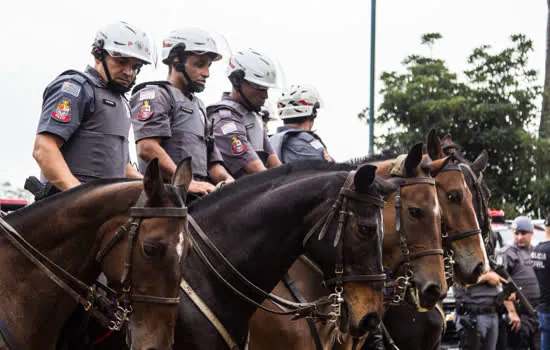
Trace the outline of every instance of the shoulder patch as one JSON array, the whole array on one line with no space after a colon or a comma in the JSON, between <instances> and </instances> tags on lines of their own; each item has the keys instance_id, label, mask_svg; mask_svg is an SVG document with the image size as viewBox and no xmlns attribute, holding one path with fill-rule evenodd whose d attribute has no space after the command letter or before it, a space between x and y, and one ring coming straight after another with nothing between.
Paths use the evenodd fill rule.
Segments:
<instances>
[{"instance_id":1,"label":"shoulder patch","mask_svg":"<svg viewBox=\"0 0 550 350\"><path fill-rule=\"evenodd\" d=\"M139 99L140 101L147 100L151 100L155 98L155 90L147 89L140 91Z\"/></svg>"},{"instance_id":2,"label":"shoulder patch","mask_svg":"<svg viewBox=\"0 0 550 350\"><path fill-rule=\"evenodd\" d=\"M229 122L221 126L221 130L224 135L228 134L229 133L233 132L237 130L237 127L234 122Z\"/></svg>"},{"instance_id":3,"label":"shoulder patch","mask_svg":"<svg viewBox=\"0 0 550 350\"><path fill-rule=\"evenodd\" d=\"M75 96L73 97L78 97L80 93L81 89L81 86L77 84L69 82L64 82L62 87L61 91L69 94Z\"/></svg>"},{"instance_id":4,"label":"shoulder patch","mask_svg":"<svg viewBox=\"0 0 550 350\"><path fill-rule=\"evenodd\" d=\"M235 154L240 154L244 152L247 148L246 144L243 144L235 134L233 137L232 135L232 153Z\"/></svg>"},{"instance_id":5,"label":"shoulder patch","mask_svg":"<svg viewBox=\"0 0 550 350\"><path fill-rule=\"evenodd\" d=\"M153 112L153 109L151 105L149 100L144 100L139 110L137 117L139 120L144 121L148 119L152 116Z\"/></svg>"},{"instance_id":6,"label":"shoulder patch","mask_svg":"<svg viewBox=\"0 0 550 350\"><path fill-rule=\"evenodd\" d=\"M320 149L324 147L323 146L322 143L318 140L313 140L315 141L311 141L310 144L312 146L316 149Z\"/></svg>"},{"instance_id":7,"label":"shoulder patch","mask_svg":"<svg viewBox=\"0 0 550 350\"><path fill-rule=\"evenodd\" d=\"M330 163L335 163L335 161L328 153L324 147L323 149L323 155L325 160Z\"/></svg>"},{"instance_id":8,"label":"shoulder patch","mask_svg":"<svg viewBox=\"0 0 550 350\"><path fill-rule=\"evenodd\" d=\"M71 111L70 100L66 99L63 99L57 106L56 110L51 113L51 118L59 122L66 123L70 121L71 119Z\"/></svg>"}]
</instances>

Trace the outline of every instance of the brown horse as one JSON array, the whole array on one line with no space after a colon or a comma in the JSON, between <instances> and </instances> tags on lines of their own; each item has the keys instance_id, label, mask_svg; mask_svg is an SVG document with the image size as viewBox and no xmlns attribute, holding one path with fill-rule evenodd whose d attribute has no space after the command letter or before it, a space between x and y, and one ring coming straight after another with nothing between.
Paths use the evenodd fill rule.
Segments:
<instances>
[{"instance_id":1,"label":"brown horse","mask_svg":"<svg viewBox=\"0 0 550 350\"><path fill-rule=\"evenodd\" d=\"M404 162L399 198L393 194L387 201L384 210L384 228L383 255L384 265L389 267L394 277L416 286L415 303L424 308L432 308L439 299L446 294L446 286L442 255L441 218L436 190L433 179L427 177L426 171L432 170L422 166L422 144L417 144L411 149ZM258 310L251 321L250 334L250 349L309 349L320 348L320 343L329 348L334 341L332 329L322 325L318 325L321 341L313 339L306 321L292 321L287 317L277 317ZM323 278L308 264L300 262L292 267L289 273L306 299L311 300L327 293L317 282ZM377 175L383 178L390 178L395 162L389 160L377 163ZM294 297L284 284L279 283L275 290L276 294L289 298ZM405 290L398 296L405 299ZM349 341L346 346L352 346Z\"/></svg>"},{"instance_id":2,"label":"brown horse","mask_svg":"<svg viewBox=\"0 0 550 350\"><path fill-rule=\"evenodd\" d=\"M168 349L172 347L174 326L178 311L179 284L182 276L181 263L188 250L188 235L184 199L191 177L188 161L181 163L174 177L173 186L163 184L156 159L149 164L143 181L129 181L118 179L98 180L61 193L31 205L4 218L8 225L1 226L11 233L0 231L0 265L4 270L0 275L0 320L1 348L20 349L54 349L60 329L77 304L75 299L88 309L92 295L85 288L93 283L102 271L110 281L120 281L125 288L120 299L124 314L129 313L131 334L129 338L134 349ZM34 263L15 246L26 242L31 245L28 249L39 261ZM44 267L58 276L63 281L58 283L44 272ZM43 254L32 252L32 246ZM103 252L100 257L100 262L96 261L99 252ZM20 235L9 229L14 228ZM82 295L70 294L71 291Z\"/></svg>"}]
</instances>

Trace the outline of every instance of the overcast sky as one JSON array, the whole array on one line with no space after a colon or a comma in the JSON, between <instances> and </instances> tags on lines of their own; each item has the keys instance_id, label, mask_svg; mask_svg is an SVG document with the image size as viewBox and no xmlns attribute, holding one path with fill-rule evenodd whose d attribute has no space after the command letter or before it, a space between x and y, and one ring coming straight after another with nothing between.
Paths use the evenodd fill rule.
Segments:
<instances>
[{"instance_id":1,"label":"overcast sky","mask_svg":"<svg viewBox=\"0 0 550 350\"><path fill-rule=\"evenodd\" d=\"M223 34L233 51L251 47L275 56L282 66L288 84L314 84L321 94L326 107L321 111L315 127L335 159L341 161L366 154L368 150L368 127L357 119L357 115L369 102L370 26L370 1L250 0L145 1L141 0L125 1L65 1L59 0L35 1L13 1L0 12L0 41L2 52L0 59L0 181L7 180L21 188L26 176L40 174L31 154L45 86L65 69L83 69L91 62L90 47L98 27L116 20L124 20L152 34L159 48L164 35L174 28L189 26L200 27ZM411 53L429 53L420 44L421 34L429 32L441 32L443 39L434 49L434 56L444 58L453 70L466 68L466 58L474 47L484 44L500 49L510 44L509 37L511 33L524 33L534 41L535 51L529 64L542 75L544 71L547 4L544 0L515 1L507 0L468 0L458 1L436 0L379 0L377 10L376 68L377 88L381 71L402 70L401 61ZM230 89L222 65L214 63L206 91L199 95L208 104L216 102L223 91ZM156 69L143 69L137 81L165 79L167 68L160 62ZM276 98L279 92L272 91L270 98Z\"/></svg>"}]
</instances>

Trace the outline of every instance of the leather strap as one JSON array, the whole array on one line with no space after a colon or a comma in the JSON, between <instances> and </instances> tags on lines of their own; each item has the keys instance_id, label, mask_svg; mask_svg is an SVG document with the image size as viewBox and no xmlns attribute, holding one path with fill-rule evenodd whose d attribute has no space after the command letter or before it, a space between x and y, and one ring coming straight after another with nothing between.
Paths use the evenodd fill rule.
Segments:
<instances>
[{"instance_id":1,"label":"leather strap","mask_svg":"<svg viewBox=\"0 0 550 350\"><path fill-rule=\"evenodd\" d=\"M283 281L284 281L285 285L293 296L297 301L303 303L307 302L307 301L296 286L288 273L285 273ZM310 317L306 317L306 321L310 330L310 332L314 341L315 347L318 350L323 350L323 346L320 337L319 333L312 318Z\"/></svg>"},{"instance_id":2,"label":"leather strap","mask_svg":"<svg viewBox=\"0 0 550 350\"><path fill-rule=\"evenodd\" d=\"M7 345L7 350L16 350L21 349L16 341L13 337L12 333L10 332L8 327L6 323L2 317L0 317L0 348L5 349Z\"/></svg>"},{"instance_id":3,"label":"leather strap","mask_svg":"<svg viewBox=\"0 0 550 350\"><path fill-rule=\"evenodd\" d=\"M160 208L152 207L132 207L130 210L130 216L134 218L141 218L164 217L187 217L188 213L186 207L181 208L171 207Z\"/></svg>"},{"instance_id":4,"label":"leather strap","mask_svg":"<svg viewBox=\"0 0 550 350\"><path fill-rule=\"evenodd\" d=\"M182 278L180 285L181 289L185 292L197 307L203 314L211 323L222 337L230 349L234 350L238 350L239 348L237 344L233 339L227 330L220 321L210 309L198 295L194 291L190 285Z\"/></svg>"}]
</instances>

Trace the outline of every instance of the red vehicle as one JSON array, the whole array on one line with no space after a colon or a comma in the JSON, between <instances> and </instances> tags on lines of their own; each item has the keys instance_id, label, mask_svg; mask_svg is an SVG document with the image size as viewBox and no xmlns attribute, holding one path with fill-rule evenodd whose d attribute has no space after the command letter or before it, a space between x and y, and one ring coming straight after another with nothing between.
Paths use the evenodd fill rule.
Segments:
<instances>
[{"instance_id":1,"label":"red vehicle","mask_svg":"<svg viewBox=\"0 0 550 350\"><path fill-rule=\"evenodd\" d=\"M0 198L0 211L3 212L8 212L17 210L24 207L24 206L28 205L28 201L23 199L6 199Z\"/></svg>"}]
</instances>

